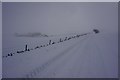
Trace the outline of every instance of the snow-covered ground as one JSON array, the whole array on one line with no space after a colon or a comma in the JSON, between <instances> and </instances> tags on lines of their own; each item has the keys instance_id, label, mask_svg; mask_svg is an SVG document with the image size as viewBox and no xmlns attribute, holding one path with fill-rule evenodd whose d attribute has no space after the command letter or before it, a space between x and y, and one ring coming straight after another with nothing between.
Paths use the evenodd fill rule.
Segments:
<instances>
[{"instance_id":1,"label":"snow-covered ground","mask_svg":"<svg viewBox=\"0 0 120 80\"><path fill-rule=\"evenodd\" d=\"M21 54L16 54L12 56L6 57L8 58L3 58L3 77L6 78L14 77L17 78L42 78L87 78L94 77L98 78L99 77L101 78L106 77L113 78L117 77L118 68L117 61L118 52L117 47L117 38L116 34L104 34L100 33L98 34L90 33L92 34L85 35L78 38L73 39L59 43L54 44L49 46L34 50L33 50L29 52L25 52ZM48 43L48 40L56 41L63 37L63 38L66 36L57 36L59 37L45 38L38 38L34 39L32 38L28 40L27 39L29 38L22 38L23 44L21 44L14 45L18 47L11 46L9 47L13 47L14 51L20 50L20 48L19 48L20 46L22 51L24 49L24 45L27 43L29 48L36 47L34 46ZM10 53L10 51L7 52L7 51L8 47L5 51L6 51L6 53ZM10 42L8 43L12 43L14 42Z\"/></svg>"}]
</instances>

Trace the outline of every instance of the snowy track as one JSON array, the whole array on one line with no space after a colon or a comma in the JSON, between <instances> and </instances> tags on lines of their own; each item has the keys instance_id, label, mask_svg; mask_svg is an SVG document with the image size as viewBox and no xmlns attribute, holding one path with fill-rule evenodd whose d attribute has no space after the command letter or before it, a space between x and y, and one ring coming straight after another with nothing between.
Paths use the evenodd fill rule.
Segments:
<instances>
[{"instance_id":1,"label":"snowy track","mask_svg":"<svg viewBox=\"0 0 120 80\"><path fill-rule=\"evenodd\" d=\"M106 43L104 39L109 37L92 34L87 34L89 35L82 36L78 38L72 39L71 40L56 44L38 49L30 51L31 52L26 52L23 54L18 54L14 56L3 59L3 68L4 66L6 67L2 69L4 70L3 77L13 78L11 77L20 78L62 78L86 78L86 77L90 78L97 77L95 78L102 77L116 77L117 73L117 59L114 58L118 55L116 53L114 54L112 53L116 51L114 50L113 49L111 53L107 53L105 49L111 48L104 44ZM98 42L102 42L102 44L98 46ZM56 40L55 37L54 40ZM102 45L104 46L101 46ZM112 58L114 59L111 59ZM113 65L114 64L116 65Z\"/></svg>"}]
</instances>

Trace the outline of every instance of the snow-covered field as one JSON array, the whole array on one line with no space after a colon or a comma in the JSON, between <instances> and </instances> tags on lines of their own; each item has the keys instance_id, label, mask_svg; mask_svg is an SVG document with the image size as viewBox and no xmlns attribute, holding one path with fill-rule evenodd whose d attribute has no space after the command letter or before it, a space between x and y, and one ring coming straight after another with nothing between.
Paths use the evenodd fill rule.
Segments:
<instances>
[{"instance_id":1,"label":"snow-covered field","mask_svg":"<svg viewBox=\"0 0 120 80\"><path fill-rule=\"evenodd\" d=\"M96 34L92 33L87 35L81 36L79 38L75 38L70 40L59 43L58 43L37 49L19 54L15 54L15 55L3 58L3 78L8 78L12 77L19 78L86 78L97 77L95 78L101 77L99 78L106 77L112 78L117 77L118 68L117 61L118 52L117 51L117 38L116 34L101 34L103 33ZM31 48L35 47L37 45L46 44L50 40L54 41L58 41L60 37L61 38L63 38L66 36L57 36L59 37L39 38L19 38L18 36L19 41L21 39L21 40L23 44L18 44L20 43L18 41L16 45L14 45L18 47L11 46L7 46L3 51L6 51L6 53L10 53L9 47L14 50L14 52L21 49L22 50L24 49L24 45L28 43L28 47ZM14 43L12 41L8 43ZM6 55L8 54L3 54Z\"/></svg>"}]
</instances>

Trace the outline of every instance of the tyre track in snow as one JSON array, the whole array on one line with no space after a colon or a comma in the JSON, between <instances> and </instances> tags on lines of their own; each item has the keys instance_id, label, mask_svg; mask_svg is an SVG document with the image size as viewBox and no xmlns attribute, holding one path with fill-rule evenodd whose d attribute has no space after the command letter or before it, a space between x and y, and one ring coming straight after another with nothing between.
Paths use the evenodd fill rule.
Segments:
<instances>
[{"instance_id":1,"label":"tyre track in snow","mask_svg":"<svg viewBox=\"0 0 120 80\"><path fill-rule=\"evenodd\" d=\"M38 78L52 78L50 77L56 78L54 77L59 76L60 71L65 67L71 67L66 65L67 64L72 60L75 58L75 54L77 53L75 53L81 46L82 48L82 46L86 41L88 39L89 35L87 36L83 39L82 40L78 39L80 40L76 43L79 43L75 45L72 49L67 52L63 52L67 54L63 56L55 61L53 62L55 63L53 63L42 72L42 74L35 76Z\"/></svg>"},{"instance_id":2,"label":"tyre track in snow","mask_svg":"<svg viewBox=\"0 0 120 80\"><path fill-rule=\"evenodd\" d=\"M97 48L96 41L96 37L95 35L91 35L90 38L89 38L85 41L84 41L83 45L79 45L78 47L79 47L74 54L73 57L72 57L68 59L70 60L66 59L67 60L65 65L63 65L63 69L62 67L59 71L58 69L59 74L57 74L54 76L52 77L61 78L61 77L64 78L87 78L85 77L90 78L94 77L98 78L96 77L101 77L101 78L109 74L106 73L106 64L104 62L105 59L103 57L101 52L101 48L100 50L98 46Z\"/></svg>"},{"instance_id":3,"label":"tyre track in snow","mask_svg":"<svg viewBox=\"0 0 120 80\"><path fill-rule=\"evenodd\" d=\"M36 68L25 76L27 78L32 78L36 76L38 74L42 74L42 72L45 72L43 71L51 65L54 64L55 60L56 61L66 54L70 52L69 51L73 49L78 43L79 42L76 43L68 48L66 50L62 52L58 55L53 58L47 62L43 64L43 65Z\"/></svg>"},{"instance_id":4,"label":"tyre track in snow","mask_svg":"<svg viewBox=\"0 0 120 80\"><path fill-rule=\"evenodd\" d=\"M66 61L66 63L62 66L63 67L59 69L61 70L58 70L58 74L54 77L59 78L80 78L81 76L81 74L77 74L78 71L83 69L81 67L81 66L83 62L80 58L81 58L82 55L84 55L83 50L85 50L85 46L86 46L90 38L90 36L87 36L86 40L85 38L84 41L81 42L81 40L78 44L77 46L76 44L76 47L74 51L71 51L71 55L69 56L67 56ZM80 66L78 65L75 64L80 64ZM82 58L84 58L83 56Z\"/></svg>"},{"instance_id":5,"label":"tyre track in snow","mask_svg":"<svg viewBox=\"0 0 120 80\"><path fill-rule=\"evenodd\" d=\"M106 59L104 59L102 54L102 50L97 43L98 42L94 39L93 38L96 49L98 51L97 55L98 54L101 61L103 65L102 65L104 73L104 75L107 75L106 69L106 65L104 61ZM94 37L93 35L92 37Z\"/></svg>"},{"instance_id":6,"label":"tyre track in snow","mask_svg":"<svg viewBox=\"0 0 120 80\"><path fill-rule=\"evenodd\" d=\"M104 59L102 56L101 52L100 52L98 47L97 46L95 40L96 42L96 36L92 36L94 35L88 37L90 37L91 38L87 38L85 41L80 41L79 45L75 45L77 46L73 49L72 50L69 54L70 55L66 55L60 59L59 58L59 62L58 60L53 64L57 64L56 65L52 65L46 69L45 70L42 75L39 75L36 77L40 78L38 77L47 78L69 78L67 77L72 78L82 78L89 77L87 78L94 77L98 77L98 76L102 78L102 76L103 78L106 74L107 76L105 68ZM88 49L88 51L86 54L86 49ZM94 51L91 52L91 50L92 50ZM93 48L90 48L91 47ZM89 51L90 50L90 53Z\"/></svg>"},{"instance_id":7,"label":"tyre track in snow","mask_svg":"<svg viewBox=\"0 0 120 80\"><path fill-rule=\"evenodd\" d=\"M76 78L76 77L79 78L91 78L95 77L96 78L100 77L101 78L105 76L106 75L107 75L106 73L104 61L103 57L100 55L102 55L101 53L97 48L95 41L96 41L96 37L95 35L91 35L89 39L90 40L85 41L87 42L87 45L84 47L82 52L84 53L82 54L77 56L78 58L77 57L76 61L80 61L79 64L76 64L74 63L75 66L72 67L75 69L74 71L76 70L76 74L73 73L72 76ZM80 70L76 69L78 68L80 68ZM77 51L80 52L80 50Z\"/></svg>"}]
</instances>

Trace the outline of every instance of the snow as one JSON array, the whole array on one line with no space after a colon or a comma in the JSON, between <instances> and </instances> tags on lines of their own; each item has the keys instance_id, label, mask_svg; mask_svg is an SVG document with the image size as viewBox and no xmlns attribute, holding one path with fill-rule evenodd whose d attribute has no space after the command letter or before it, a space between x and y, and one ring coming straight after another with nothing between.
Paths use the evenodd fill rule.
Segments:
<instances>
[{"instance_id":1,"label":"snow","mask_svg":"<svg viewBox=\"0 0 120 80\"><path fill-rule=\"evenodd\" d=\"M2 57L3 55L2 62L2 77L5 78L117 78L118 76L118 3L81 3L56 3L49 3L2 3L2 23L3 27L2 32ZM34 48L41 45L48 44L50 40L57 42L60 38L65 40L65 37L73 36L79 34L83 33L90 33L90 34L82 36L59 43L53 44L42 48L34 49ZM30 37L32 35L28 33L39 33L49 35L49 37ZM23 35L31 35L28 37L24 36L19 37L14 35L17 33ZM29 49L33 49L29 51L24 51L25 49L25 45L27 45ZM92 31L97 29L101 32L97 34ZM10 53L15 54L12 56L6 56ZM23 50L23 53L15 53Z\"/></svg>"},{"instance_id":2,"label":"snow","mask_svg":"<svg viewBox=\"0 0 120 80\"><path fill-rule=\"evenodd\" d=\"M96 34L92 33L87 35L81 36L79 38L75 38L70 40L59 43L54 44L49 46L34 50L30 51L31 52L26 52L12 56L6 57L8 58L3 58L3 78L94 78L101 78L105 77L110 78L116 78L118 70L117 69L117 45L117 37L116 35L100 34ZM48 38L35 38L41 42L37 42L33 39L25 40L26 38L21 39L27 42L23 42L23 44L25 44L30 42L32 43L27 46L30 47L34 47L40 43L42 44L46 44L48 40L57 41L59 38L64 37L62 38L66 37L64 36ZM17 44L17 46L22 47L20 48L25 47L20 44ZM115 41L116 39L116 42L112 42Z\"/></svg>"}]
</instances>

